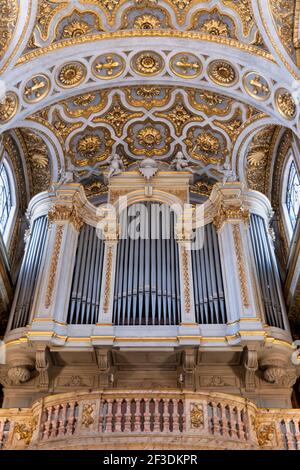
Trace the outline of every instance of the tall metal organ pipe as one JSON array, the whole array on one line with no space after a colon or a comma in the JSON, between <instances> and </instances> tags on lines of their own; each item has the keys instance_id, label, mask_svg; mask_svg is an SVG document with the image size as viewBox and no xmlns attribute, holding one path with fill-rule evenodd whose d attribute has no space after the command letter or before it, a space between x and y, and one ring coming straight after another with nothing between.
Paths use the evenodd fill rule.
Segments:
<instances>
[{"instance_id":1,"label":"tall metal organ pipe","mask_svg":"<svg viewBox=\"0 0 300 470\"><path fill-rule=\"evenodd\" d=\"M279 276L268 237L264 219L257 215L251 215L250 224L250 234L259 281L265 313L265 318L268 325L284 329L283 314L280 299L280 293Z\"/></svg>"},{"instance_id":2,"label":"tall metal organ pipe","mask_svg":"<svg viewBox=\"0 0 300 470\"><path fill-rule=\"evenodd\" d=\"M16 290L15 298L12 310L13 319L11 329L14 329L26 326L29 322L31 309L33 301L37 278L40 270L42 258L44 253L45 243L47 235L47 216L43 216L36 219L33 224L30 236L21 267Z\"/></svg>"},{"instance_id":3,"label":"tall metal organ pipe","mask_svg":"<svg viewBox=\"0 0 300 470\"><path fill-rule=\"evenodd\" d=\"M213 224L209 224L204 227L196 230L203 230L203 245L198 249L191 250L192 260L192 265L194 288L194 298L196 321L200 324L223 324L227 322L226 308L225 303L223 282L220 257L219 248L216 230Z\"/></svg>"},{"instance_id":4,"label":"tall metal organ pipe","mask_svg":"<svg viewBox=\"0 0 300 470\"><path fill-rule=\"evenodd\" d=\"M98 237L96 228L85 224L81 229L78 242L75 264L73 275L68 315L68 324L95 324L98 318L100 299L100 292L102 280L104 253L104 241Z\"/></svg>"},{"instance_id":5,"label":"tall metal organ pipe","mask_svg":"<svg viewBox=\"0 0 300 470\"><path fill-rule=\"evenodd\" d=\"M115 325L177 325L180 321L180 286L178 246L174 234L175 216L170 207L164 204L146 202L132 205L120 215L121 234L118 244L117 253L113 316Z\"/></svg>"}]
</instances>

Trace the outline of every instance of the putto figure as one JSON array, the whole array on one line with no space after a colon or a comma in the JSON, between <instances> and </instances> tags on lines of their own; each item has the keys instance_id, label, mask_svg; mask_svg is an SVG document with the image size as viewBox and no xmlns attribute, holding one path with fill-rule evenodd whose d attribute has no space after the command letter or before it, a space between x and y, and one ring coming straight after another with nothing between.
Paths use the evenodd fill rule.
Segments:
<instances>
[{"instance_id":1,"label":"putto figure","mask_svg":"<svg viewBox=\"0 0 300 470\"><path fill-rule=\"evenodd\" d=\"M108 175L107 176L109 180L111 177L121 173L125 168L121 158L118 154L114 154L116 155L111 155L108 160L110 163Z\"/></svg>"},{"instance_id":2,"label":"putto figure","mask_svg":"<svg viewBox=\"0 0 300 470\"><path fill-rule=\"evenodd\" d=\"M171 164L171 168L173 168L177 171L182 171L189 166L189 162L188 160L180 150L176 155L174 159Z\"/></svg>"}]
</instances>

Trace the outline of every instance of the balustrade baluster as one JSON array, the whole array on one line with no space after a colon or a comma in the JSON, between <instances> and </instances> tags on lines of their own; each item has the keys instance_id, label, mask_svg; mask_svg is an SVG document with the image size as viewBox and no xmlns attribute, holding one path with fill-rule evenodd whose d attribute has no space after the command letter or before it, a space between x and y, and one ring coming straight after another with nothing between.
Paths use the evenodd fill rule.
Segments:
<instances>
[{"instance_id":1,"label":"balustrade baluster","mask_svg":"<svg viewBox=\"0 0 300 470\"><path fill-rule=\"evenodd\" d=\"M51 437L56 437L58 433L59 419L58 419L60 407L60 405L56 405L55 407L54 405L54 411L53 418L51 424Z\"/></svg>"},{"instance_id":2,"label":"balustrade baluster","mask_svg":"<svg viewBox=\"0 0 300 470\"><path fill-rule=\"evenodd\" d=\"M225 439L226 438L229 436L228 430L228 426L226 414L226 409L224 405L221 405L220 409L221 413L221 417L220 419L221 423L222 435Z\"/></svg>"},{"instance_id":3,"label":"balustrade baluster","mask_svg":"<svg viewBox=\"0 0 300 470\"><path fill-rule=\"evenodd\" d=\"M160 412L160 399L158 398L154 398L154 415L153 413L154 418L153 431L157 433L161 431Z\"/></svg>"},{"instance_id":4,"label":"balustrade baluster","mask_svg":"<svg viewBox=\"0 0 300 470\"><path fill-rule=\"evenodd\" d=\"M136 407L135 412L134 431L139 432L141 431L142 418L141 413L141 399L136 399L135 404Z\"/></svg>"},{"instance_id":5,"label":"balustrade baluster","mask_svg":"<svg viewBox=\"0 0 300 470\"><path fill-rule=\"evenodd\" d=\"M300 450L300 420L295 420L295 438L296 442L297 450Z\"/></svg>"},{"instance_id":6,"label":"balustrade baluster","mask_svg":"<svg viewBox=\"0 0 300 470\"><path fill-rule=\"evenodd\" d=\"M121 432L122 420L122 399L116 399L116 408L115 423L115 427L114 431L117 432Z\"/></svg>"},{"instance_id":7,"label":"balustrade baluster","mask_svg":"<svg viewBox=\"0 0 300 470\"><path fill-rule=\"evenodd\" d=\"M169 404L169 400L168 398L163 400L163 431L166 432L170 432L170 423Z\"/></svg>"},{"instance_id":8,"label":"balustrade baluster","mask_svg":"<svg viewBox=\"0 0 300 470\"><path fill-rule=\"evenodd\" d=\"M173 432L179 432L179 425L180 427L179 418L179 399L174 399L173 402Z\"/></svg>"},{"instance_id":9,"label":"balustrade baluster","mask_svg":"<svg viewBox=\"0 0 300 470\"><path fill-rule=\"evenodd\" d=\"M0 423L0 449L2 448L4 441L4 432L5 420L1 420Z\"/></svg>"},{"instance_id":10,"label":"balustrade baluster","mask_svg":"<svg viewBox=\"0 0 300 470\"><path fill-rule=\"evenodd\" d=\"M150 400L145 398L144 403L145 408L144 413L144 432L150 432L151 430L150 425L151 427L151 420L150 422L151 417L150 410Z\"/></svg>"},{"instance_id":11,"label":"balustrade baluster","mask_svg":"<svg viewBox=\"0 0 300 470\"><path fill-rule=\"evenodd\" d=\"M68 405L67 413L67 417L66 430L67 435L71 435L74 433L75 415L75 402L70 402Z\"/></svg>"},{"instance_id":12,"label":"balustrade baluster","mask_svg":"<svg viewBox=\"0 0 300 470\"><path fill-rule=\"evenodd\" d=\"M127 432L131 432L131 428L132 414L131 412L132 404L130 399L126 399L128 400L125 400L125 413L124 428L124 432L129 433Z\"/></svg>"},{"instance_id":13,"label":"balustrade baluster","mask_svg":"<svg viewBox=\"0 0 300 470\"><path fill-rule=\"evenodd\" d=\"M107 404L107 408L105 418L104 431L107 433L111 433L113 428L113 400L111 399L107 399L106 404Z\"/></svg>"},{"instance_id":14,"label":"balustrade baluster","mask_svg":"<svg viewBox=\"0 0 300 470\"><path fill-rule=\"evenodd\" d=\"M50 436L52 419L52 415L53 407L51 406L47 408L46 409L46 420L44 424L43 437L43 438L48 439Z\"/></svg>"},{"instance_id":15,"label":"balustrade baluster","mask_svg":"<svg viewBox=\"0 0 300 470\"><path fill-rule=\"evenodd\" d=\"M59 420L58 435L64 435L66 431L66 419L67 407L67 403L61 405L61 409L59 411Z\"/></svg>"}]
</instances>

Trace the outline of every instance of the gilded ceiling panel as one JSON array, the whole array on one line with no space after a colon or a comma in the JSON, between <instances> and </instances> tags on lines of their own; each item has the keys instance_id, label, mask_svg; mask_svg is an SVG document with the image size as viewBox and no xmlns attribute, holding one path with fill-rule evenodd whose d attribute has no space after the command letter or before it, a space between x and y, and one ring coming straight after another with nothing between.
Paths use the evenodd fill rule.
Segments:
<instances>
[{"instance_id":1,"label":"gilded ceiling panel","mask_svg":"<svg viewBox=\"0 0 300 470\"><path fill-rule=\"evenodd\" d=\"M31 116L30 121L42 124L53 132L62 143L66 157L66 168L74 170L80 180L88 178L91 174L98 175L105 173L110 155L116 152L120 155L125 166L135 167L145 156L157 159L168 168L180 150L188 160L191 171L195 174L205 175L209 178L222 179L230 166L232 149L239 134L240 127L244 129L253 116L260 113L254 108L220 94L186 87L166 87L149 84L145 86L137 86L106 89L76 96L53 105Z\"/></svg>"},{"instance_id":2,"label":"gilded ceiling panel","mask_svg":"<svg viewBox=\"0 0 300 470\"><path fill-rule=\"evenodd\" d=\"M215 6L211 8L209 0L164 0L160 1L152 0L76 0L72 2L53 0L39 0L38 12L35 27L25 51L27 53L37 48L42 48L61 41L75 41L86 37L103 33L114 33L121 31L171 30L196 32L203 35L213 41L217 38L226 38L246 44L250 44L262 49L267 50L255 22L250 0L222 0Z\"/></svg>"}]
</instances>

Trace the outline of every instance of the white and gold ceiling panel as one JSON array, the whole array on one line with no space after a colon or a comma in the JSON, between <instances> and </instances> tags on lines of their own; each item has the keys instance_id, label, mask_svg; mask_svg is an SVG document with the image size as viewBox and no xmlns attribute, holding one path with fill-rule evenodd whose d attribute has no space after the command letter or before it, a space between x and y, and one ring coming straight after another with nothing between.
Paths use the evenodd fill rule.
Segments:
<instances>
[{"instance_id":1,"label":"white and gold ceiling panel","mask_svg":"<svg viewBox=\"0 0 300 470\"><path fill-rule=\"evenodd\" d=\"M98 34L132 30L160 30L191 31L210 36L212 40L219 38L237 41L267 50L256 24L250 0L224 0L218 1L210 0L160 0L156 1L148 0L74 0L70 1L58 0L39 0L35 27L25 52L38 48L42 48L60 41L72 40Z\"/></svg>"},{"instance_id":2,"label":"white and gold ceiling panel","mask_svg":"<svg viewBox=\"0 0 300 470\"><path fill-rule=\"evenodd\" d=\"M205 88L214 92L224 93L233 98L256 107L281 123L297 131L299 113L289 81L285 81L277 65L271 61L261 58L259 73L257 60L253 55L240 51L233 61L229 50L221 46L208 44L205 50L205 54L198 51L197 44L187 40L175 41L166 37L162 48L160 39L149 36L146 50L137 45L133 38L127 38L125 49L123 40L99 42L99 47L93 46L90 51L82 45L73 50L72 56L67 57L63 48L44 58L40 57L16 67L10 77L7 99L0 106L0 123L6 128L18 125L24 118L53 103L81 93L87 93L100 88L126 86L132 86L138 83L145 84L155 80L161 85L193 86L196 90Z\"/></svg>"},{"instance_id":3,"label":"white and gold ceiling panel","mask_svg":"<svg viewBox=\"0 0 300 470\"><path fill-rule=\"evenodd\" d=\"M7 89L5 97L0 103L0 130L12 133L27 161L31 195L59 178L60 171L73 170L91 194L105 192L102 178L109 156L116 151L120 155L126 168L133 168L146 156L158 159L162 165L169 166L178 151L182 151L187 158L195 177L193 189L200 194L208 192L213 181L222 179L230 170L253 188L266 192L270 185L272 162L277 136L284 127L299 135L299 72L297 68L299 25L296 20L300 13L300 0L51 0L0 0L0 11L8 12L0 20L1 38L0 73ZM26 140L37 148L39 138L44 158L26 147ZM44 176L40 181L37 167Z\"/></svg>"},{"instance_id":4,"label":"white and gold ceiling panel","mask_svg":"<svg viewBox=\"0 0 300 470\"><path fill-rule=\"evenodd\" d=\"M74 171L81 177L91 174L101 174L106 167L109 156L116 152L122 156L125 166L133 166L146 156L158 159L169 165L179 149L186 155L197 174L203 174L216 179L222 178L226 164L230 166L232 151L239 133L255 117L266 116L253 107L226 96L202 89L196 90L192 87L161 86L149 84L130 87L111 88L85 93L52 105L30 116L30 122L33 127L37 123L44 126L60 140L66 158L65 167Z\"/></svg>"}]
</instances>

